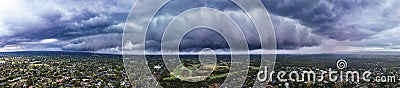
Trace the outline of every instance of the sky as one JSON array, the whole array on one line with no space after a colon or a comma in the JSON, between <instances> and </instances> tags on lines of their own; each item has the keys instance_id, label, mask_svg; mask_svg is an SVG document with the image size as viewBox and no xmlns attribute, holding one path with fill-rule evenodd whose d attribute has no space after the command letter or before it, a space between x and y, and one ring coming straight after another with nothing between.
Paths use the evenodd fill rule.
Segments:
<instances>
[{"instance_id":1,"label":"sky","mask_svg":"<svg viewBox=\"0 0 400 88\"><path fill-rule=\"evenodd\" d=\"M400 8L400 0L291 0L262 0L262 1L269 13L276 33L278 53L287 54L339 53L359 53L382 52L400 52ZM117 54L121 53L122 39L126 19L135 0L34 0L10 0L8 1L0 1L0 52L29 51L72 51L102 53L112 53ZM185 10L196 7L207 7L217 9L228 15L240 25L246 37L249 47L251 51L259 51L260 47L259 38L251 22L244 12L234 4L228 0L171 0L154 18L149 27L149 36L146 36L146 49L149 51L159 51L160 47L161 37L166 25L175 17ZM198 50L202 48L210 48L222 52L229 47L225 41L218 33L204 29L199 29L188 34L180 45L183 52L189 52Z\"/></svg>"}]
</instances>

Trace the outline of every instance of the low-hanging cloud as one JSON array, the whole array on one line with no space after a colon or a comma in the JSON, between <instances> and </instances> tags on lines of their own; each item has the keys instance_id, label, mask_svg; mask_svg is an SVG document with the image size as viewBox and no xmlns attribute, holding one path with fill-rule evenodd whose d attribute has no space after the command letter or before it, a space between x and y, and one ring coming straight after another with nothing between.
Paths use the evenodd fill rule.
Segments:
<instances>
[{"instance_id":1,"label":"low-hanging cloud","mask_svg":"<svg viewBox=\"0 0 400 88\"><path fill-rule=\"evenodd\" d=\"M65 46L62 47L63 50L83 51L95 51L105 49L118 47L118 46L122 45L120 40L118 39L122 39L122 35L117 33L113 33L115 34L104 34L92 36L84 37L79 38L67 41Z\"/></svg>"}]
</instances>

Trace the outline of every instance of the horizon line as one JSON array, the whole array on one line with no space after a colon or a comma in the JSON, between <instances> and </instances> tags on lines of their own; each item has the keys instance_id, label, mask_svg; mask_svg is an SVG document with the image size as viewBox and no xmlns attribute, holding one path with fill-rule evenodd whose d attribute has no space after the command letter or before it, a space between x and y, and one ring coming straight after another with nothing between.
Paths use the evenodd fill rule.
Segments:
<instances>
[{"instance_id":1,"label":"horizon line","mask_svg":"<svg viewBox=\"0 0 400 88\"><path fill-rule=\"evenodd\" d=\"M314 55L329 54L333 54L344 55L348 54L361 55L400 55L400 53L388 52L355 52L351 53L276 53L275 55ZM12 53L29 52L56 52L73 53L85 53L94 54L117 55L123 55L123 53L122 52L118 53L104 53L100 52L84 51L11 51L9 52L0 52L1 53ZM246 53L231 54L227 53L216 53L215 55L246 55ZM182 52L182 53L178 55L200 55L200 54L192 53L188 53ZM274 54L267 54L253 53L249 53L249 55L272 55ZM159 53L148 53L145 55L163 55L163 54ZM165 55L177 55L175 54L167 53L169 54L164 54ZM138 54L124 54L127 55L140 55ZM201 54L203 55L213 55L215 54Z\"/></svg>"}]
</instances>

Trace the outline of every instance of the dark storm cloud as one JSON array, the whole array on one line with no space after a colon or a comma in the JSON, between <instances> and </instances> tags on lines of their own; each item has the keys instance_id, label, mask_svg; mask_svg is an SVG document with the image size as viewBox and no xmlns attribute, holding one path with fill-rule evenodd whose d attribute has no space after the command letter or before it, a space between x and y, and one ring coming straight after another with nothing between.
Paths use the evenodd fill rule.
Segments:
<instances>
[{"instance_id":1,"label":"dark storm cloud","mask_svg":"<svg viewBox=\"0 0 400 88\"><path fill-rule=\"evenodd\" d=\"M159 51L161 48L161 40L164 30L168 24L175 16L184 11L191 8L196 7L211 7L222 11L229 16L238 23L242 30L246 38L248 45L251 50L260 49L260 39L258 34L251 21L247 15L238 7L233 3L229 1L225 0L219 0L213 3L205 1L191 0L181 2L177 2L180 0L176 0L169 3L160 10L158 14L153 20L150 25L148 32L146 47L148 50L152 50ZM277 37L278 49L297 49L303 47L319 46L323 38L317 35L311 33L312 29L306 26L304 26L297 21L283 16L275 15L271 15L272 20L274 24ZM198 51L204 48L221 49L225 49L229 48L229 47L225 39L219 34L213 31L206 29L199 29L191 32L185 36L182 40L180 44L180 49L183 51Z\"/></svg>"},{"instance_id":2,"label":"dark storm cloud","mask_svg":"<svg viewBox=\"0 0 400 88\"><path fill-rule=\"evenodd\" d=\"M80 38L67 41L67 44L61 48L64 50L68 50L81 51L95 51L103 49L114 48L121 45L121 40L118 40L122 38L122 35L117 33L113 33L115 34L104 34L92 36L86 37L82 37Z\"/></svg>"},{"instance_id":3,"label":"dark storm cloud","mask_svg":"<svg viewBox=\"0 0 400 88\"><path fill-rule=\"evenodd\" d=\"M288 18L280 16L273 15L269 15L271 16L271 19L274 24L275 32L277 36L277 41L278 49L297 49L302 47L306 47L319 46L324 38L315 34L311 33L311 32L313 29L306 26L301 25L298 21Z\"/></svg>"},{"instance_id":4,"label":"dark storm cloud","mask_svg":"<svg viewBox=\"0 0 400 88\"><path fill-rule=\"evenodd\" d=\"M274 24L277 41L278 49L297 49L302 47L306 47L317 46L321 44L321 42L324 38L312 33L311 34L312 28L307 27L302 25L295 20L288 18L274 15L270 15L271 19ZM200 50L204 48L219 49L225 49L229 47L225 39L219 34L215 32L208 29L200 28L186 34L180 44L180 49L184 51ZM260 49L260 44L259 37L255 29L252 25L250 19L246 18L245 14L239 11L225 11L229 15L240 24L247 40L250 49ZM160 50L161 46L161 40L164 27L173 19L173 16L159 16L159 17L154 18L158 20L152 22L149 32L148 32L150 36L147 37L146 47L150 50Z\"/></svg>"},{"instance_id":5,"label":"dark storm cloud","mask_svg":"<svg viewBox=\"0 0 400 88\"><path fill-rule=\"evenodd\" d=\"M10 14L0 14L0 47L16 45L31 48L37 47L52 48L59 48L63 50L84 51L97 51L106 52L108 49L114 51L119 50L121 46L121 38L125 21L134 0L95 0L83 1L79 0L57 1L35 1L13 0L16 4L6 8L14 8L12 9L2 9L4 5L0 4L0 12ZM372 41L387 41L385 36L377 38L376 35L383 31L397 27L400 22L400 17L398 7L399 1L393 0L262 0L270 14L276 33L278 49L298 49L304 47L320 46L325 39L333 39L343 41L349 40L356 41L361 41L366 44L354 44L354 46L377 46ZM260 48L259 36L248 16L236 5L228 0L171 0L164 8L160 10L150 25L146 42L146 49L153 51L160 51L161 37L167 24L177 15L188 9L199 7L208 7L220 10L231 17L236 21L243 30L245 36L250 49L255 50ZM196 51L203 48L219 49L223 50L229 47L223 38L218 33L205 29L201 29L189 33L181 42L181 50L188 51ZM395 46L399 42L387 43ZM45 40L58 40L46 43ZM137 10L148 10L145 8Z\"/></svg>"},{"instance_id":6,"label":"dark storm cloud","mask_svg":"<svg viewBox=\"0 0 400 88\"><path fill-rule=\"evenodd\" d=\"M120 45L114 43L117 38L120 42L123 30L124 22L127 16L133 1L129 0L120 0L116 1L112 0L79 1L72 0L68 1L40 1L36 2L30 1L20 1L21 7L22 9L9 15L1 16L5 18L0 19L1 24L7 24L3 29L10 31L7 35L0 35L0 47L8 45L17 45L23 42L31 42L40 41L46 39L57 39L63 41L69 41L72 45L78 41L87 43L82 45L92 44L94 47L86 46L87 47L78 46L75 48L71 48L69 44L64 44L67 46L62 46L63 44L50 44L49 47L62 47L63 50L93 51L105 48L115 47L119 47ZM98 36L104 36L97 38L106 39L105 35L109 35L109 37L114 39L103 40L95 39ZM94 40L98 40L106 44L93 45ZM22 15L17 18L11 15ZM81 38L93 38L89 40ZM27 47L31 45L23 44ZM30 15L23 15L28 14Z\"/></svg>"},{"instance_id":7,"label":"dark storm cloud","mask_svg":"<svg viewBox=\"0 0 400 88\"><path fill-rule=\"evenodd\" d=\"M398 26L399 22L399 17L396 3L400 3L398 1L384 0L322 0L318 1L312 0L262 0L268 11L270 12L272 21L273 21L276 33L278 49L297 49L303 47L319 46L325 39L333 39L341 41L349 40L352 41L359 41L365 39L373 38L372 36L391 28ZM230 15L242 28L251 49L259 49L260 45L259 44L258 36L254 28L248 25L252 25L247 16L236 6L223 0L219 0L212 3L204 1L187 0L189 1L177 2L170 2L165 8L160 11L155 19L150 27L150 35L147 39L151 40L150 45L159 47L149 47L155 50L161 49L159 45L161 40L162 32L165 27L176 15L189 8L206 6L207 7L212 7L221 10ZM208 47L228 48L228 47L222 38L220 39L216 33L209 33L205 31L198 31L194 33L198 39L209 39L212 35L212 41L217 41L220 43L204 43L208 41L198 40L194 41L195 39L191 38L182 40L186 43L181 43L181 48L190 50Z\"/></svg>"},{"instance_id":8,"label":"dark storm cloud","mask_svg":"<svg viewBox=\"0 0 400 88\"><path fill-rule=\"evenodd\" d=\"M390 16L397 13L392 11L396 11L398 2L394 1L386 0L316 0L263 0L266 7L272 14L274 14L298 20L304 25L314 29L313 33L333 39L340 40L359 40L366 39L378 32L395 27L400 22L393 19L398 19L398 17Z\"/></svg>"}]
</instances>

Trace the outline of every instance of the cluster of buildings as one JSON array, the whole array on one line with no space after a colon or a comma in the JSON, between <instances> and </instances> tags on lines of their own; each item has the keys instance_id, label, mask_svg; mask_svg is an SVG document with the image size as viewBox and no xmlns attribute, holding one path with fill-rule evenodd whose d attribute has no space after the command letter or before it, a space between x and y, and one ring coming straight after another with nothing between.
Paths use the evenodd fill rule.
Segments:
<instances>
[{"instance_id":1,"label":"cluster of buildings","mask_svg":"<svg viewBox=\"0 0 400 88\"><path fill-rule=\"evenodd\" d=\"M131 60L133 68L124 69L124 65L122 57L117 55L106 55L86 54L84 55L49 55L43 56L37 55L33 56L25 55L0 55L0 86L3 87L82 87L114 87L118 88L125 87L125 88L134 86L138 83L151 85L156 83L145 81L147 82L133 81L131 84L128 78L126 72L132 72L128 75L142 75L141 69L132 69L141 66L147 65L153 75L157 79L158 85L165 87L207 87L216 88L221 86L221 85L227 77L230 70L234 63L241 63L239 62L232 62L224 57L218 60L215 68L211 75L204 81L196 82L197 83L183 81L171 75L163 63L161 56L147 56L147 64L140 62L134 63ZM303 87L327 87L331 88L348 87L398 87L400 84L400 65L392 63L400 62L400 60L396 61L396 59L385 61L377 59L351 59L359 61L350 61L352 65L343 70L337 69L333 64L319 65L324 61L311 63L305 61L301 63L293 63L296 59L292 59L288 60L278 60L274 69L275 72L284 71L288 72L295 71L312 71L317 72L318 80L322 77L326 80L320 81L300 81L302 82L288 81L282 82L277 79L275 73L273 80L264 86L274 88ZM255 59L251 59L248 74L245 78L246 80L242 87L252 87L257 80L257 74L260 70L259 64L255 63L260 60ZM326 74L320 75L321 70L327 71L331 68L336 71L357 71L361 73L357 75L341 78L335 81L329 81ZM198 59L190 56L185 56L181 60L183 64L182 65L191 70L198 69L201 65ZM365 71L371 72L370 78L372 81L368 82L361 80L359 82L349 81L343 81L343 79L356 79ZM281 78L288 78L287 75ZM390 63L386 64L382 65L382 63ZM329 62L334 62L334 60Z\"/></svg>"},{"instance_id":2,"label":"cluster of buildings","mask_svg":"<svg viewBox=\"0 0 400 88\"><path fill-rule=\"evenodd\" d=\"M44 56L32 56L6 55L2 55L0 58L0 86L5 87L70 87L130 87L132 86L127 78L123 67L123 63L122 59L118 56L109 56L87 55L66 55Z\"/></svg>"}]
</instances>

